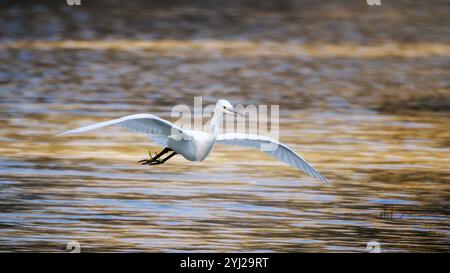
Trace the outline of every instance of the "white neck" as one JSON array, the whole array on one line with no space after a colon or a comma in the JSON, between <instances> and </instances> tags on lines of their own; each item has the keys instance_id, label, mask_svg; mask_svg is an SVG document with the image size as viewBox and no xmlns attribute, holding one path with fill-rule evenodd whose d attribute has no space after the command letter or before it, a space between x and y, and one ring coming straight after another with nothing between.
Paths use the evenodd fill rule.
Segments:
<instances>
[{"instance_id":1,"label":"white neck","mask_svg":"<svg viewBox=\"0 0 450 273\"><path fill-rule=\"evenodd\" d=\"M219 111L221 110L216 109L210 122L210 133L215 136L218 134L223 120L223 112Z\"/></svg>"}]
</instances>

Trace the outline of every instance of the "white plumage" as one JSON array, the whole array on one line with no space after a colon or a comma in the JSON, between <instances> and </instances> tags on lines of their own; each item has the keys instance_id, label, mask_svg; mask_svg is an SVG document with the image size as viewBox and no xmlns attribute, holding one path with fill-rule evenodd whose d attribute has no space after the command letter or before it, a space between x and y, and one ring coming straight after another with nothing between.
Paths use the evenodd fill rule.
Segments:
<instances>
[{"instance_id":1,"label":"white plumage","mask_svg":"<svg viewBox=\"0 0 450 273\"><path fill-rule=\"evenodd\" d=\"M316 170L297 153L285 145L267 136L240 134L235 133L223 134L218 133L223 114L232 113L237 113L234 107L227 100L219 100L216 105L215 111L211 123L211 128L210 132L206 132L190 130L185 130L175 125L170 122L151 114L135 114L116 119L103 122L97 123L61 133L61 135L82 133L103 127L113 125L117 125L133 132L149 135L154 142L163 147L168 148L189 160L194 161L201 161L207 158L215 143L256 148L261 150L279 160L290 165L323 182L327 182L327 179Z\"/></svg>"}]
</instances>

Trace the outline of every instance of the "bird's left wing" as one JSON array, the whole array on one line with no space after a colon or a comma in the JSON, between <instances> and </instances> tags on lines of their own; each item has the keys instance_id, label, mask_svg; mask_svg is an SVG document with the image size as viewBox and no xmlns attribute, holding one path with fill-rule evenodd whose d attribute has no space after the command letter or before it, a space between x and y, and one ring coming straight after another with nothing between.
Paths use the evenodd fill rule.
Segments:
<instances>
[{"instance_id":1,"label":"bird's left wing","mask_svg":"<svg viewBox=\"0 0 450 273\"><path fill-rule=\"evenodd\" d=\"M301 170L312 177L324 182L328 182L326 178L310 165L310 164L294 151L285 145L269 137L264 136L244 134L232 133L226 134L218 134L216 141L217 143L247 147L251 147L255 148L260 149L266 153L296 168ZM264 150L262 145L268 145Z\"/></svg>"},{"instance_id":2,"label":"bird's left wing","mask_svg":"<svg viewBox=\"0 0 450 273\"><path fill-rule=\"evenodd\" d=\"M121 127L125 128L133 132L146 134L150 136L158 145L165 147L167 146L167 137L174 132L181 133L184 131L182 129L168 121L151 114L135 114L116 119L97 123L64 132L58 135L76 134L92 130L111 125L117 125Z\"/></svg>"}]
</instances>

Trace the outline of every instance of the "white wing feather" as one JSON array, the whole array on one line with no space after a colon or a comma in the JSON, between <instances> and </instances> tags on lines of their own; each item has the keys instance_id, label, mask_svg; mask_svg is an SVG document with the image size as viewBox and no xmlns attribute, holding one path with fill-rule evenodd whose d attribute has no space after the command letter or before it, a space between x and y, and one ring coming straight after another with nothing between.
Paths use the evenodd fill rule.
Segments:
<instances>
[{"instance_id":1,"label":"white wing feather","mask_svg":"<svg viewBox=\"0 0 450 273\"><path fill-rule=\"evenodd\" d=\"M120 118L103 122L93 124L75 129L64 132L57 135L76 134L81 133L89 131L103 127L111 125L117 125L123 128L125 128L133 132L146 134L149 135L152 140L159 145L165 147L167 146L167 137L172 134L172 130L178 130L178 132L182 132L182 129L169 122L154 115L150 114L135 114Z\"/></svg>"},{"instance_id":2,"label":"white wing feather","mask_svg":"<svg viewBox=\"0 0 450 273\"><path fill-rule=\"evenodd\" d=\"M263 151L279 160L292 166L304 172L310 176L324 182L328 182L327 179L311 166L310 164L294 151L285 145L269 137L264 136L243 134L231 133L226 134L219 134L216 139L216 143L247 147L251 147L259 149L261 148L261 145L275 145L276 149L268 150Z\"/></svg>"}]
</instances>

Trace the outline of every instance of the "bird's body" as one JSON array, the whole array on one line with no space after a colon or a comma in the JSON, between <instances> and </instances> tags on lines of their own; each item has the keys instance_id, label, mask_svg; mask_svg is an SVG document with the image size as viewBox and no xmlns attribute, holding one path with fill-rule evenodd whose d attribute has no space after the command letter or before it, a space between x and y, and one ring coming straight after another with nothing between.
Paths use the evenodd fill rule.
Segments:
<instances>
[{"instance_id":1,"label":"bird's body","mask_svg":"<svg viewBox=\"0 0 450 273\"><path fill-rule=\"evenodd\" d=\"M150 159L139 161L143 164L148 165L157 165L162 164L176 154L180 154L186 159L192 161L201 161L207 158L216 143L248 147L257 148L274 157L296 168L321 181L327 182L327 179L316 170L299 155L294 151L285 145L275 140L265 136L232 133L224 134L220 134L219 130L222 120L223 115L229 113L238 113L234 107L227 100L219 100L216 105L209 132L183 129L163 119L151 114L135 114L112 120L93 124L62 133L61 135L80 133L111 125L117 125L132 131L149 135L153 141L165 149L154 157L150 155ZM173 153L163 159L160 157L169 152Z\"/></svg>"},{"instance_id":2,"label":"bird's body","mask_svg":"<svg viewBox=\"0 0 450 273\"><path fill-rule=\"evenodd\" d=\"M214 135L205 132L192 130L184 130L184 137L181 138L168 136L167 146L177 153L182 155L186 159L192 161L202 161L207 158L213 147L215 143L215 139Z\"/></svg>"}]
</instances>

